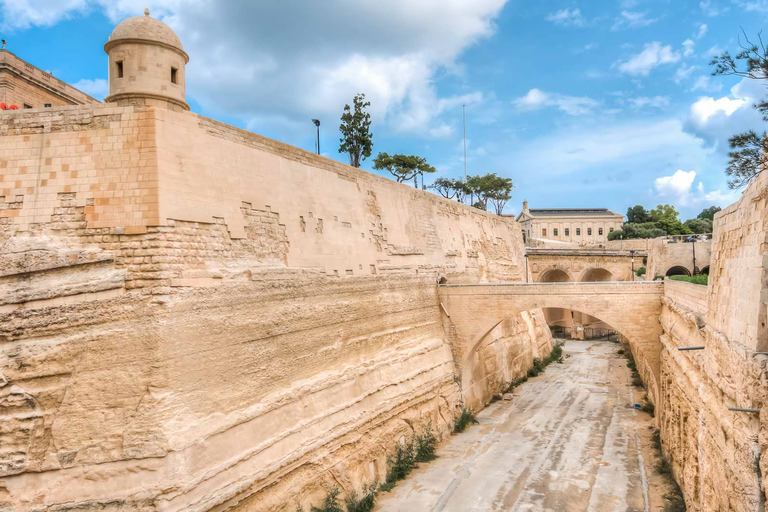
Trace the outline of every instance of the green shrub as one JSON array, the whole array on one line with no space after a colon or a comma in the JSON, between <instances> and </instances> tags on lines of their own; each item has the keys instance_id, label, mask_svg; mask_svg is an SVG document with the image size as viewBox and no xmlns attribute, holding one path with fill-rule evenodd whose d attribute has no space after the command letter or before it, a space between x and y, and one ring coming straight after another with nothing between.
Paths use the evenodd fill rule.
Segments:
<instances>
[{"instance_id":1,"label":"green shrub","mask_svg":"<svg viewBox=\"0 0 768 512\"><path fill-rule=\"evenodd\" d=\"M655 417L655 405L649 400L647 395L646 394L643 401L642 410L647 413L652 417Z\"/></svg>"},{"instance_id":2,"label":"green shrub","mask_svg":"<svg viewBox=\"0 0 768 512\"><path fill-rule=\"evenodd\" d=\"M662 455L657 462L655 466L655 469L658 474L664 476L671 477L673 473L672 472L672 466L668 460Z\"/></svg>"},{"instance_id":3,"label":"green shrub","mask_svg":"<svg viewBox=\"0 0 768 512\"><path fill-rule=\"evenodd\" d=\"M507 388L506 392L508 393L512 392L515 388L524 383L527 382L528 378L527 375L519 379L516 379L510 382Z\"/></svg>"},{"instance_id":4,"label":"green shrub","mask_svg":"<svg viewBox=\"0 0 768 512\"><path fill-rule=\"evenodd\" d=\"M638 387L644 387L644 384L642 380L639 375L635 373L633 376L632 381L632 385Z\"/></svg>"},{"instance_id":5,"label":"green shrub","mask_svg":"<svg viewBox=\"0 0 768 512\"><path fill-rule=\"evenodd\" d=\"M415 462L428 462L437 458L436 453L437 439L432 430L431 422L423 426L421 435L415 435L415 445L416 449L415 458Z\"/></svg>"},{"instance_id":6,"label":"green shrub","mask_svg":"<svg viewBox=\"0 0 768 512\"><path fill-rule=\"evenodd\" d=\"M311 512L344 512L339 502L338 496L340 492L338 488L333 488L326 497L323 504L321 508L312 506Z\"/></svg>"},{"instance_id":7,"label":"green shrub","mask_svg":"<svg viewBox=\"0 0 768 512\"><path fill-rule=\"evenodd\" d=\"M456 417L454 421L454 433L460 433L465 431L467 427L471 424L477 424L478 422L472 410L464 407L462 407L462 410L459 416Z\"/></svg>"},{"instance_id":8,"label":"green shrub","mask_svg":"<svg viewBox=\"0 0 768 512\"><path fill-rule=\"evenodd\" d=\"M694 284L703 285L708 285L708 274L700 274L693 276L672 276L668 279L679 281L689 282Z\"/></svg>"},{"instance_id":9,"label":"green shrub","mask_svg":"<svg viewBox=\"0 0 768 512\"><path fill-rule=\"evenodd\" d=\"M662 445L660 437L660 431L657 429L655 429L652 435L652 442L655 449L660 452L661 450Z\"/></svg>"},{"instance_id":10,"label":"green shrub","mask_svg":"<svg viewBox=\"0 0 768 512\"><path fill-rule=\"evenodd\" d=\"M616 352L620 355L624 354L626 352L622 349L620 349Z\"/></svg>"},{"instance_id":11,"label":"green shrub","mask_svg":"<svg viewBox=\"0 0 768 512\"><path fill-rule=\"evenodd\" d=\"M389 456L387 460L388 464L388 472L386 480L386 484L394 484L398 481L404 479L411 471L415 467L414 450L414 444L413 440L409 440L405 445L398 444L394 456Z\"/></svg>"},{"instance_id":12,"label":"green shrub","mask_svg":"<svg viewBox=\"0 0 768 512\"><path fill-rule=\"evenodd\" d=\"M376 500L378 494L377 485L375 482L365 488L363 496L358 499L357 495L354 491L347 497L346 504L347 512L369 512L374 509Z\"/></svg>"},{"instance_id":13,"label":"green shrub","mask_svg":"<svg viewBox=\"0 0 768 512\"><path fill-rule=\"evenodd\" d=\"M644 267L640 267L640 268L635 271L637 272L635 272L637 276L642 276L646 274L646 268Z\"/></svg>"}]
</instances>

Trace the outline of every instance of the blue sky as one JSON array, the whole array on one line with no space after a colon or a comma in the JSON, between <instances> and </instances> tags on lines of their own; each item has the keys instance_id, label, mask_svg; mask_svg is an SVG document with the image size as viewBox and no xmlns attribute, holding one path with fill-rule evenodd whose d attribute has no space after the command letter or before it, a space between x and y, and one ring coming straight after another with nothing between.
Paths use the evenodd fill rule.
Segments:
<instances>
[{"instance_id":1,"label":"blue sky","mask_svg":"<svg viewBox=\"0 0 768 512\"><path fill-rule=\"evenodd\" d=\"M14 54L101 99L106 93L106 56L101 48L115 24L127 16L141 15L145 7L176 30L191 58L187 71L187 96L195 112L313 151L315 131L310 118L320 118L322 154L346 162L337 151L339 115L356 92L364 92L372 104L374 152L420 154L438 169L436 176L463 176L462 105L466 105L469 174L492 172L512 178L516 186L506 212L518 213L524 198L534 207L607 207L623 213L632 205L674 204L686 219L712 204L724 206L738 199L738 192L728 191L725 174L728 136L749 129L765 129L759 115L750 106L766 94L765 85L732 77L710 77L711 55L727 48L735 53L742 30L753 37L768 21L768 0L648 0L524 2L520 0L390 0L382 2L292 0L251 2L114 0L0 0L0 32ZM362 167L370 171L370 159Z\"/></svg>"}]
</instances>

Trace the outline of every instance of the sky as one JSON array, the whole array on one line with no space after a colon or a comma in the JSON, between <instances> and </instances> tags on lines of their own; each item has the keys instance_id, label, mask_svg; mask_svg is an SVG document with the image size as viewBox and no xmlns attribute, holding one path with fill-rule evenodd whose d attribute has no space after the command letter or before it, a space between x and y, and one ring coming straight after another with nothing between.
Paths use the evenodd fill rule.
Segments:
<instances>
[{"instance_id":1,"label":"sky","mask_svg":"<svg viewBox=\"0 0 768 512\"><path fill-rule=\"evenodd\" d=\"M216 1L210 0L0 0L0 34L14 54L101 100L107 93L107 58L102 48L115 24L127 17L143 15L144 8L176 30L190 58L186 71L188 101L195 112L314 152L316 131L311 118L321 120L321 153L346 163L349 157L338 153L340 114L356 93L364 93L371 106L374 155L361 165L368 171L377 152L413 154L425 157L438 171L427 179L464 176L463 106L466 112L467 172L471 175L493 172L512 179L515 187L505 213L518 214L525 199L531 208L608 208L624 214L631 205L673 204L686 220L710 205L725 206L737 200L741 192L728 190L725 173L729 136L749 129L764 130L764 122L751 105L767 95L766 84L736 77L711 77L711 56L727 49L734 55L745 34L753 39L768 20L768 0L568 0L394 0L365 2L357 0Z\"/></svg>"}]
</instances>

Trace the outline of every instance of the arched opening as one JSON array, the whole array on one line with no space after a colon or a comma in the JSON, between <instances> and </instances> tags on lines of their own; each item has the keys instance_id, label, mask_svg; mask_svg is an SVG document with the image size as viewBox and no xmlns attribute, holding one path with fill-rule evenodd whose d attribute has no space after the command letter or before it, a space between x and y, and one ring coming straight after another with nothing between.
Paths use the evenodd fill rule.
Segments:
<instances>
[{"instance_id":1,"label":"arched opening","mask_svg":"<svg viewBox=\"0 0 768 512\"><path fill-rule=\"evenodd\" d=\"M438 284L443 285L443 284L447 284L447 279L444 277L440 277L438 281Z\"/></svg>"},{"instance_id":2,"label":"arched opening","mask_svg":"<svg viewBox=\"0 0 768 512\"><path fill-rule=\"evenodd\" d=\"M512 312L500 319L472 343L462 366L462 392L466 403L477 409L487 404L494 395L504 392L509 383L523 377L531 366L534 358L544 359L549 353L540 342L547 333L541 318L533 309L528 311ZM585 343L595 342L616 343L635 343L616 327L610 326L603 331L599 332L588 329L582 329L573 337L552 333L553 343L565 344L565 350L572 346L582 349ZM574 311L575 316L590 316L585 313Z\"/></svg>"},{"instance_id":3,"label":"arched opening","mask_svg":"<svg viewBox=\"0 0 768 512\"><path fill-rule=\"evenodd\" d=\"M691 276L690 271L686 268L682 266L673 266L665 273L666 277L677 276Z\"/></svg>"},{"instance_id":4,"label":"arched opening","mask_svg":"<svg viewBox=\"0 0 768 512\"><path fill-rule=\"evenodd\" d=\"M555 268L546 271L539 277L539 282L545 283L560 282L572 282L573 280L569 274L563 270Z\"/></svg>"},{"instance_id":5,"label":"arched opening","mask_svg":"<svg viewBox=\"0 0 768 512\"><path fill-rule=\"evenodd\" d=\"M601 268L592 268L585 272L581 280L583 282L602 282L609 281L613 280L613 276L611 272L605 269Z\"/></svg>"},{"instance_id":6,"label":"arched opening","mask_svg":"<svg viewBox=\"0 0 768 512\"><path fill-rule=\"evenodd\" d=\"M707 264L707 266L703 267L700 272L702 274L708 275L709 273L710 268Z\"/></svg>"}]
</instances>

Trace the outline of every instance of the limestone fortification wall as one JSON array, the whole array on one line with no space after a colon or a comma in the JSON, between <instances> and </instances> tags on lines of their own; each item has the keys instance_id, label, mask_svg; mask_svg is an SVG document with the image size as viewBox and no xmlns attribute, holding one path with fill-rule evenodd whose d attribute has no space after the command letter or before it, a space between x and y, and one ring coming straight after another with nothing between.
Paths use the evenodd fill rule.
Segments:
<instances>
[{"instance_id":1,"label":"limestone fortification wall","mask_svg":"<svg viewBox=\"0 0 768 512\"><path fill-rule=\"evenodd\" d=\"M660 401L656 404L664 452L673 462L675 476L683 489L689 511L726 511L743 512L766 509L765 493L768 471L768 440L764 408L767 403L768 357L759 352L765 340L764 322L765 306L765 255L768 207L764 198L768 176L760 175L746 190L739 201L716 216L709 283L708 287L666 280L661 318L662 328L661 380ZM759 414L729 411L729 407L760 410ZM704 346L705 350L679 351L677 347Z\"/></svg>"},{"instance_id":2,"label":"limestone fortification wall","mask_svg":"<svg viewBox=\"0 0 768 512\"><path fill-rule=\"evenodd\" d=\"M523 281L522 234L515 223L195 115L152 108L103 105L0 113L0 464L0 509L9 511L118 510L291 510L319 503L332 486L349 492L386 475L386 459L400 440L429 423L440 436L448 432L463 396L435 282ZM478 352L487 385L494 390L552 346L540 312L512 318Z\"/></svg>"},{"instance_id":3,"label":"limestone fortification wall","mask_svg":"<svg viewBox=\"0 0 768 512\"><path fill-rule=\"evenodd\" d=\"M712 258L712 241L708 240L694 242L685 242L662 237L648 240L648 250L646 279L652 279L658 276L665 276L668 270L673 267L678 266L685 268L692 276L694 272L694 250L695 252L695 266L698 272L709 266Z\"/></svg>"}]
</instances>

